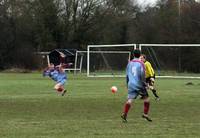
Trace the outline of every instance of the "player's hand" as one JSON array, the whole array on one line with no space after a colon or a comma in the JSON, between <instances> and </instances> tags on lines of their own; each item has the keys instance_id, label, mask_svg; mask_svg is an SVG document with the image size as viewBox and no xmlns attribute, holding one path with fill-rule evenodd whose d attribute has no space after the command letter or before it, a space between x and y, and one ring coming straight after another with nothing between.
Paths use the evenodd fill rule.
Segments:
<instances>
[{"instance_id":1,"label":"player's hand","mask_svg":"<svg viewBox=\"0 0 200 138\"><path fill-rule=\"evenodd\" d=\"M152 76L150 79L153 83L155 80Z\"/></svg>"},{"instance_id":2,"label":"player's hand","mask_svg":"<svg viewBox=\"0 0 200 138\"><path fill-rule=\"evenodd\" d=\"M62 64L60 64L54 67L58 68L62 67Z\"/></svg>"},{"instance_id":3,"label":"player's hand","mask_svg":"<svg viewBox=\"0 0 200 138\"><path fill-rule=\"evenodd\" d=\"M72 63L68 63L69 66L72 66L74 64Z\"/></svg>"}]
</instances>

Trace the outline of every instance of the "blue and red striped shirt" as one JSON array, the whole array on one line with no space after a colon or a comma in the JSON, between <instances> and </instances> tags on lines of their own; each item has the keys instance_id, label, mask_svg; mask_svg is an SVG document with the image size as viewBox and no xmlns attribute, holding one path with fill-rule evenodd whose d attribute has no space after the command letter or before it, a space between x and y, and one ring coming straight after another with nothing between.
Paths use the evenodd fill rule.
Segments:
<instances>
[{"instance_id":1,"label":"blue and red striped shirt","mask_svg":"<svg viewBox=\"0 0 200 138\"><path fill-rule=\"evenodd\" d=\"M145 67L144 63L137 58L135 58L129 62L127 66L126 72L127 80L128 89L132 89L137 90L143 89L145 85Z\"/></svg>"}]
</instances>

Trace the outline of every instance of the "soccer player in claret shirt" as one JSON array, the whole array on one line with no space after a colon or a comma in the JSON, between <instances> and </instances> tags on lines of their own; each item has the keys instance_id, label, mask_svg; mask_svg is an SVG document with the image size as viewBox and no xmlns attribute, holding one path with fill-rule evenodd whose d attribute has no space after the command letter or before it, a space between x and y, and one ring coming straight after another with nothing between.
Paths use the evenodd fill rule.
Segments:
<instances>
[{"instance_id":1,"label":"soccer player in claret shirt","mask_svg":"<svg viewBox=\"0 0 200 138\"><path fill-rule=\"evenodd\" d=\"M65 56L63 53L60 53L60 64L56 66L52 63L50 63L50 64L43 72L43 76L48 76L57 83L55 84L54 88L57 92L63 96L64 96L67 91L64 87L64 85L67 79L67 76L65 70L63 69L69 67L73 64L72 63L64 64L64 60Z\"/></svg>"},{"instance_id":2,"label":"soccer player in claret shirt","mask_svg":"<svg viewBox=\"0 0 200 138\"><path fill-rule=\"evenodd\" d=\"M129 110L130 110L131 104L133 104L134 99L136 99L138 95L141 95L143 97L144 103L144 112L142 116L144 118L149 121L153 121L148 117L149 107L150 109L150 103L148 95L146 88L145 75L145 67L144 63L140 60L139 59L141 53L140 50L137 49L133 51L134 56L133 60L129 61L129 62L126 69L126 76L128 91L128 95L127 100L125 103L122 115L121 116L123 122L127 122L127 118Z\"/></svg>"},{"instance_id":3,"label":"soccer player in claret shirt","mask_svg":"<svg viewBox=\"0 0 200 138\"><path fill-rule=\"evenodd\" d=\"M146 70L146 75L145 73L146 80L146 84L147 82L148 87L152 92L156 99L157 100L159 100L160 99L157 93L154 85L155 81L155 73L153 68L150 62L146 60L146 56L143 54L141 54L140 59L140 60L144 62Z\"/></svg>"}]
</instances>

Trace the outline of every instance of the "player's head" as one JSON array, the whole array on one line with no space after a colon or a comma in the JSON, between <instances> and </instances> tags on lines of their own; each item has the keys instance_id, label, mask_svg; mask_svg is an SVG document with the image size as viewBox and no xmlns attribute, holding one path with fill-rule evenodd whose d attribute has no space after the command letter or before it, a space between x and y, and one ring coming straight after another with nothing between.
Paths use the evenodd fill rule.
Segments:
<instances>
[{"instance_id":1,"label":"player's head","mask_svg":"<svg viewBox=\"0 0 200 138\"><path fill-rule=\"evenodd\" d=\"M139 58L141 54L141 51L138 49L136 49L133 51L133 55L135 58Z\"/></svg>"},{"instance_id":2,"label":"player's head","mask_svg":"<svg viewBox=\"0 0 200 138\"><path fill-rule=\"evenodd\" d=\"M146 60L146 55L145 54L141 54L139 58L141 61L145 62Z\"/></svg>"}]
</instances>

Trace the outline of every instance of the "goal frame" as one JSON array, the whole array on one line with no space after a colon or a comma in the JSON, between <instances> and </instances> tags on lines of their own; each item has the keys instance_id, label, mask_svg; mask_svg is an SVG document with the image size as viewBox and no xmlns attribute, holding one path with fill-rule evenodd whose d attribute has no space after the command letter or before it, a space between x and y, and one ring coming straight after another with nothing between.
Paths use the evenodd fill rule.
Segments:
<instances>
[{"instance_id":1,"label":"goal frame","mask_svg":"<svg viewBox=\"0 0 200 138\"><path fill-rule=\"evenodd\" d=\"M200 44L139 44L139 48L141 51L142 53L142 47L191 47L189 46L194 47L200 47ZM188 76L172 76L168 75L170 76L156 76L156 78L167 78L182 79L200 79L200 77Z\"/></svg>"},{"instance_id":2,"label":"goal frame","mask_svg":"<svg viewBox=\"0 0 200 138\"><path fill-rule=\"evenodd\" d=\"M96 53L94 52L99 53L103 53L101 52L106 53L125 53L129 54L129 61L131 56L131 51L108 51L110 50L106 51L105 50L103 51L94 51L89 49L92 48L98 48L102 47L106 48L113 47L133 47L135 49L137 48L136 44L116 44L114 45L88 45L87 50L87 77L125 77L125 75L97 75L93 76L95 75L90 75L90 53Z\"/></svg>"}]
</instances>

